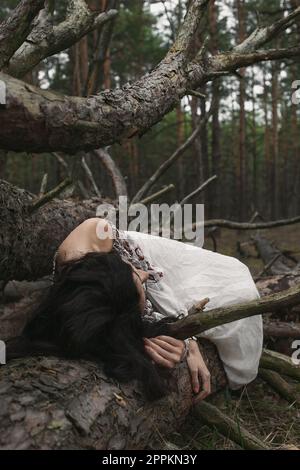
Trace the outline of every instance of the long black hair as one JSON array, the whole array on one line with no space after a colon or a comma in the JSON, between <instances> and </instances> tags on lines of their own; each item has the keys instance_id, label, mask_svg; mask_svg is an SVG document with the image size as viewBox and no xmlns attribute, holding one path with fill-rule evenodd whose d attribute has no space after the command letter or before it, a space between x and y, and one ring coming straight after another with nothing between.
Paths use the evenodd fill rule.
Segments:
<instances>
[{"instance_id":1,"label":"long black hair","mask_svg":"<svg viewBox=\"0 0 300 470\"><path fill-rule=\"evenodd\" d=\"M65 262L59 266L53 284L32 314L32 319L25 327L20 337L8 342L7 355L8 359L28 355L55 355L71 358L85 358L99 361L103 364L105 373L121 382L126 382L137 378L142 384L147 397L152 400L162 397L167 393L166 380L169 374L153 363L144 350L143 336L154 336L165 333L163 322L149 323L142 319L139 303L139 294L132 275L132 267L114 252L106 253L91 252L78 259Z\"/></svg>"}]
</instances>

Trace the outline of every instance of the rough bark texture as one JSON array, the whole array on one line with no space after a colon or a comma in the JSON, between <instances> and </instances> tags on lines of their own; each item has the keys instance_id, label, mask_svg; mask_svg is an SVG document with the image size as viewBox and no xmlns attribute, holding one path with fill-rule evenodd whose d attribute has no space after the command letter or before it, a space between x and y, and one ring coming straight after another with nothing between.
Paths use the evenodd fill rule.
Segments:
<instances>
[{"instance_id":1,"label":"rough bark texture","mask_svg":"<svg viewBox=\"0 0 300 470\"><path fill-rule=\"evenodd\" d=\"M54 199L31 214L31 207L36 197L30 193L15 187L4 181L0 181L0 220L6 222L0 225L0 266L1 280L7 281L11 279L22 280L30 280L37 279L52 272L52 258L56 250L65 237L78 225L86 219L95 216L97 206L103 201L96 198L84 201L74 201Z\"/></svg>"},{"instance_id":2,"label":"rough bark texture","mask_svg":"<svg viewBox=\"0 0 300 470\"><path fill-rule=\"evenodd\" d=\"M50 358L32 358L15 360L0 368L0 449L143 449L160 440L159 436L180 428L192 405L192 396L189 373L186 365L182 364L174 371L173 390L168 396L152 404L146 402L138 384L134 382L126 385L120 385L105 376L100 366L92 362L66 360ZM212 374L214 391L225 386L226 382L222 366L215 349L209 342L204 340L202 350Z\"/></svg>"},{"instance_id":3,"label":"rough bark texture","mask_svg":"<svg viewBox=\"0 0 300 470\"><path fill-rule=\"evenodd\" d=\"M51 13L46 7L40 14L39 19L28 38L28 42L24 42L14 55L11 60L6 70L6 72L15 77L22 77L40 63L43 59L66 49L78 41L88 33L109 21L117 15L117 10L112 10L98 14L99 13L91 11L84 0L67 0L66 19L57 25L53 24L53 18Z\"/></svg>"},{"instance_id":4,"label":"rough bark texture","mask_svg":"<svg viewBox=\"0 0 300 470\"><path fill-rule=\"evenodd\" d=\"M176 41L166 56L151 72L132 84L128 84L120 89L104 91L98 95L86 98L68 97L49 91L42 90L15 79L5 73L0 73L0 81L4 82L7 90L6 105L0 108L0 148L18 151L23 150L37 152L62 150L71 153L81 150L89 150L102 147L144 133L166 115L190 89L199 88L207 82L221 76L258 62L298 56L300 52L300 46L283 49L258 50L259 48L292 25L300 14L300 7L270 26L258 29L231 51L219 54L204 60L202 51L195 55L194 39L209 0L192 0ZM14 139L17 130L19 139ZM70 2L82 4L79 0Z\"/></svg>"},{"instance_id":5,"label":"rough bark texture","mask_svg":"<svg viewBox=\"0 0 300 470\"><path fill-rule=\"evenodd\" d=\"M109 153L104 149L98 149L92 153L98 158L108 174L111 178L115 193L116 199L120 196L127 196L127 188L125 180L121 172L115 162L111 157Z\"/></svg>"},{"instance_id":6,"label":"rough bark texture","mask_svg":"<svg viewBox=\"0 0 300 470\"><path fill-rule=\"evenodd\" d=\"M0 25L0 69L7 63L14 53L25 40L32 28L32 21L45 4L44 0L22 0L13 11L6 21L2 22Z\"/></svg>"},{"instance_id":7,"label":"rough bark texture","mask_svg":"<svg viewBox=\"0 0 300 470\"><path fill-rule=\"evenodd\" d=\"M0 220L6 220L5 224L0 224L0 280L6 281L11 280L34 280L51 273L52 267L52 258L58 246L69 233L86 218L95 216L97 207L102 201L97 198L81 201L54 199L34 212L30 212L35 196L27 191L18 188L0 179ZM278 291L293 285L293 279L298 279L294 275L278 278ZM232 229L237 224L239 228L256 228L257 224L239 224L232 222ZM228 222L225 226L229 226L229 221L215 221L205 221L205 226L218 225L218 222ZM280 221L280 225L296 222L299 218ZM278 221L266 224L277 226ZM277 282L271 279L271 283ZM288 283L291 278L291 284Z\"/></svg>"},{"instance_id":8,"label":"rough bark texture","mask_svg":"<svg viewBox=\"0 0 300 470\"><path fill-rule=\"evenodd\" d=\"M266 266L273 261L271 260L275 260L269 268L270 273L275 275L280 274L289 273L292 269L288 262L287 258L281 253L279 249L266 238L259 235L256 235L254 239L258 252L263 261Z\"/></svg>"},{"instance_id":9,"label":"rough bark texture","mask_svg":"<svg viewBox=\"0 0 300 470\"><path fill-rule=\"evenodd\" d=\"M185 364L180 365L174 372L174 379L170 383L170 387L175 387L169 396L155 403L146 403L139 386L136 382L125 385L120 385L104 376L100 365L82 360L67 360L50 357L48 358L27 358L15 360L0 368L0 448L7 449L139 449L152 445L159 447L159 436L180 428L192 405L192 398L189 374ZM30 318L31 302L36 302L41 293L33 292L30 300L27 296L16 304L7 304L0 317L1 337L5 339L19 334L26 321ZM223 368L214 346L207 340L201 339L199 343L212 377L213 392L227 385ZM281 372L295 377L295 369L279 356L279 366L275 358L266 353L263 366L275 368Z\"/></svg>"},{"instance_id":10,"label":"rough bark texture","mask_svg":"<svg viewBox=\"0 0 300 470\"><path fill-rule=\"evenodd\" d=\"M211 310L196 312L184 318L173 323L166 324L166 334L182 339L199 334L211 328L228 323L236 320L270 312L277 312L300 304L300 285L296 286L282 292L270 295L266 297L241 304L238 304L227 307L216 308Z\"/></svg>"}]
</instances>

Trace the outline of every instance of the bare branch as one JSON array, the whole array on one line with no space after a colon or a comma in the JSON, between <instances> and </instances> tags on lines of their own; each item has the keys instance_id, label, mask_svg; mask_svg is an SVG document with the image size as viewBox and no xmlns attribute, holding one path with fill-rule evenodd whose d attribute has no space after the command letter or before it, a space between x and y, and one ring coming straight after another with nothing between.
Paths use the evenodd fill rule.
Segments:
<instances>
[{"instance_id":1,"label":"bare branch","mask_svg":"<svg viewBox=\"0 0 300 470\"><path fill-rule=\"evenodd\" d=\"M29 36L27 41L18 49L10 61L7 71L10 75L17 77L22 77L42 60L50 56L68 48L89 32L97 28L113 18L119 13L115 9L99 14L90 10L84 0L69 0L66 16L65 20L57 25L52 25L52 18L50 13L44 10L40 16L39 21Z\"/></svg>"},{"instance_id":2,"label":"bare branch","mask_svg":"<svg viewBox=\"0 0 300 470\"><path fill-rule=\"evenodd\" d=\"M217 175L214 175L203 183L197 188L192 192L183 198L180 204L182 206L188 202L188 200L204 191L204 189L214 181L217 179Z\"/></svg>"},{"instance_id":3,"label":"bare branch","mask_svg":"<svg viewBox=\"0 0 300 470\"><path fill-rule=\"evenodd\" d=\"M45 194L47 186L48 180L48 174L46 173L44 173L41 183L39 194L39 197L43 196Z\"/></svg>"},{"instance_id":4,"label":"bare branch","mask_svg":"<svg viewBox=\"0 0 300 470\"><path fill-rule=\"evenodd\" d=\"M294 47L278 49L259 50L255 52L247 54L231 52L223 54L219 54L209 59L210 68L209 69L208 75L210 79L219 76L220 73L224 72L228 75L228 71L235 72L237 69L250 66L257 63L269 61L285 59L300 56L300 49L299 45Z\"/></svg>"},{"instance_id":5,"label":"bare branch","mask_svg":"<svg viewBox=\"0 0 300 470\"><path fill-rule=\"evenodd\" d=\"M300 406L300 394L295 385L289 383L278 373L272 370L264 369L261 366L259 369L259 376L273 389L281 396L289 402L295 406L299 408Z\"/></svg>"},{"instance_id":6,"label":"bare branch","mask_svg":"<svg viewBox=\"0 0 300 470\"><path fill-rule=\"evenodd\" d=\"M300 366L297 366L293 363L292 358L280 353L270 350L264 349L260 362L260 367L265 369L272 370L280 374L288 376L297 380L300 380Z\"/></svg>"},{"instance_id":7,"label":"bare branch","mask_svg":"<svg viewBox=\"0 0 300 470\"><path fill-rule=\"evenodd\" d=\"M166 323L166 332L171 335L179 339L184 339L193 335L197 335L214 327L232 322L241 319L261 314L277 311L300 304L300 286L298 285L284 291L255 300L241 304L201 311L194 314L194 308L191 314L184 318L173 323ZM267 367L264 363L263 367Z\"/></svg>"},{"instance_id":8,"label":"bare branch","mask_svg":"<svg viewBox=\"0 0 300 470\"><path fill-rule=\"evenodd\" d=\"M251 433L238 422L223 413L219 408L205 400L204 400L194 406L194 412L199 420L203 423L217 431L226 438L236 443L244 449L247 450L270 450L270 447L266 443L259 439L256 435Z\"/></svg>"},{"instance_id":9,"label":"bare branch","mask_svg":"<svg viewBox=\"0 0 300 470\"><path fill-rule=\"evenodd\" d=\"M232 49L236 53L241 53L246 54L254 52L269 42L294 24L296 19L300 16L300 6L294 10L288 15L283 17L279 20L272 24L265 27L259 27L244 41Z\"/></svg>"},{"instance_id":10,"label":"bare branch","mask_svg":"<svg viewBox=\"0 0 300 470\"><path fill-rule=\"evenodd\" d=\"M150 195L144 199L139 202L139 204L143 204L145 205L150 203L169 192L174 190L175 188L174 184L171 184L154 193Z\"/></svg>"},{"instance_id":11,"label":"bare branch","mask_svg":"<svg viewBox=\"0 0 300 470\"><path fill-rule=\"evenodd\" d=\"M140 201L146 195L161 176L174 164L193 143L199 134L210 118L212 114L214 106L214 103L212 102L209 112L201 119L199 124L193 132L185 142L166 160L146 182L138 192L132 199L132 204Z\"/></svg>"},{"instance_id":12,"label":"bare branch","mask_svg":"<svg viewBox=\"0 0 300 470\"><path fill-rule=\"evenodd\" d=\"M45 0L22 0L17 6L6 20L0 24L0 70L6 65L17 49L21 46L33 27L32 23L35 17L44 6Z\"/></svg>"},{"instance_id":13,"label":"bare branch","mask_svg":"<svg viewBox=\"0 0 300 470\"><path fill-rule=\"evenodd\" d=\"M238 222L222 219L216 219L206 220L204 223L204 227L211 227L216 226L236 230L250 230L269 229L278 227L282 226L291 225L298 223L300 223L300 216L295 217L287 219L282 219L269 222L247 223L249 222ZM197 226L203 225L200 221ZM193 227L197 227L194 224Z\"/></svg>"},{"instance_id":14,"label":"bare branch","mask_svg":"<svg viewBox=\"0 0 300 470\"><path fill-rule=\"evenodd\" d=\"M28 210L30 214L31 214L55 198L61 193L68 187L72 185L72 181L68 176L65 180L58 184L55 188L48 192L44 194L36 200L32 202L32 203Z\"/></svg>"},{"instance_id":15,"label":"bare branch","mask_svg":"<svg viewBox=\"0 0 300 470\"><path fill-rule=\"evenodd\" d=\"M177 53L184 52L185 61L191 60L195 53L194 50L194 38L198 28L201 20L203 17L208 5L211 0L191 0L190 5L178 34L177 38L174 44L170 50L170 53Z\"/></svg>"},{"instance_id":16,"label":"bare branch","mask_svg":"<svg viewBox=\"0 0 300 470\"><path fill-rule=\"evenodd\" d=\"M228 71L235 72L238 68L246 67L261 62L284 59L292 57L296 57L300 55L300 48L298 45L294 47L279 49L260 50L260 48L271 41L281 33L292 26L300 15L300 6L284 17L272 24L264 27L259 27L248 37L240 44L233 48L233 50L225 53L222 53L208 59L208 73L210 80L223 72L228 74Z\"/></svg>"},{"instance_id":17,"label":"bare branch","mask_svg":"<svg viewBox=\"0 0 300 470\"><path fill-rule=\"evenodd\" d=\"M84 170L89 179L96 194L100 199L101 197L101 195L100 190L99 190L94 178L92 172L87 164L84 156L82 156L81 162Z\"/></svg>"},{"instance_id":18,"label":"bare branch","mask_svg":"<svg viewBox=\"0 0 300 470\"><path fill-rule=\"evenodd\" d=\"M122 174L119 168L106 149L97 149L92 153L98 158L110 177L112 181L116 197L117 198L120 196L127 196L127 188L126 183Z\"/></svg>"}]
</instances>

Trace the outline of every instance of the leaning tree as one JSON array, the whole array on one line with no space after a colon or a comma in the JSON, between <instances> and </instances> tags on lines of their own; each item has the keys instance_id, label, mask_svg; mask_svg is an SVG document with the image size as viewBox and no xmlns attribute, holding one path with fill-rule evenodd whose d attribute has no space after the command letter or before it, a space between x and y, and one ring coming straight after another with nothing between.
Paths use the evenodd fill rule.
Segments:
<instances>
[{"instance_id":1,"label":"leaning tree","mask_svg":"<svg viewBox=\"0 0 300 470\"><path fill-rule=\"evenodd\" d=\"M300 5L284 14L280 20L268 25L260 25L244 40L230 50L208 54L206 42L196 51L195 40L201 24L205 20L209 0L190 0L185 18L174 43L162 61L151 71L134 82L117 89L104 91L87 97L66 96L51 90L44 90L26 82L24 76L46 58L58 53L78 42L83 36L116 18L118 11L113 9L102 12L91 11L84 0L68 0L64 20L55 24L52 13L53 1L22 0L0 26L0 149L18 152L61 152L70 155L89 151L99 155L114 175L116 186L120 191L124 189L112 162L103 157L104 148L109 145L126 141L134 136L141 136L173 109L185 95L194 94L206 84L224 76L239 75L238 70L265 61L281 60L298 57L300 53L299 43L283 49L267 47L277 36L294 30L294 25L300 17ZM0 448L142 448L155 440L157 429L162 432L181 424L192 404L187 368L183 365L175 371L175 387L169 397L153 404L147 404L137 384L121 385L107 379L98 365L84 361L73 361L54 358L23 358L1 368L0 398L1 429ZM51 273L51 260L56 249L67 234L84 219L94 214L101 197L85 200L59 199L55 197L68 181L51 192L38 197L5 181L0 181L0 280L6 283L11 280L35 280ZM167 325L169 334L183 338L226 322L299 304L299 288L279 296L221 311L198 312L203 306L194 309L187 320L181 320L173 330ZM1 311L1 340L18 334L28 315L30 300L22 299L13 305L4 305ZM299 370L286 359L265 352L262 361L263 370L270 369L282 388L290 386L277 374L283 373L299 380ZM211 369L214 391L225 386L226 379L215 348L201 339L200 345ZM205 422L222 422L221 427L234 425L215 411L204 405L196 411ZM249 448L261 448L265 445L244 430L243 439ZM34 292L31 302L38 301ZM295 397L294 391L290 389L290 397ZM264 373L270 382L270 374ZM242 435L240 427L236 435Z\"/></svg>"}]
</instances>

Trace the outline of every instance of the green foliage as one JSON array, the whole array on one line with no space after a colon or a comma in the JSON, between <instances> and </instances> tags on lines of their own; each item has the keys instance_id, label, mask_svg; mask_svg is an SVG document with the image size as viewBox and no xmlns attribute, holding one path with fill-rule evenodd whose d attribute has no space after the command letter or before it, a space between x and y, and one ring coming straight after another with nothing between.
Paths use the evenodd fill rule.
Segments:
<instances>
[{"instance_id":1,"label":"green foliage","mask_svg":"<svg viewBox=\"0 0 300 470\"><path fill-rule=\"evenodd\" d=\"M145 73L149 72L164 56L167 50L162 38L157 28L157 19L148 11L141 8L139 1L131 1L129 9L122 5L114 32L111 54L113 62L112 68L114 73L118 78L118 83L122 85L128 82L135 80Z\"/></svg>"}]
</instances>

